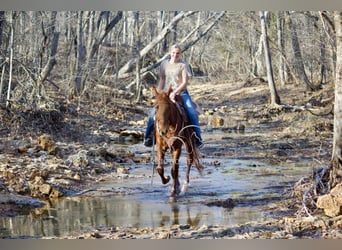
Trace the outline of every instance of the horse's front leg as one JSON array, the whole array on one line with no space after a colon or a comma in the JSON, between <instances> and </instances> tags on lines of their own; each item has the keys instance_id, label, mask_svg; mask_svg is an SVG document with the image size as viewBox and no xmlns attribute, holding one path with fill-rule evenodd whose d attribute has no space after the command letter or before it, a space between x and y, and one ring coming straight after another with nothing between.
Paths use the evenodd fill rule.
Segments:
<instances>
[{"instance_id":1,"label":"horse's front leg","mask_svg":"<svg viewBox=\"0 0 342 250\"><path fill-rule=\"evenodd\" d=\"M173 159L173 163L171 171L172 179L173 177L173 182L171 190L171 197L174 197L175 195L180 193L180 189L179 187L180 185L178 177L179 169L179 160L181 152L181 150L180 148L175 150L172 153Z\"/></svg>"},{"instance_id":2,"label":"horse's front leg","mask_svg":"<svg viewBox=\"0 0 342 250\"><path fill-rule=\"evenodd\" d=\"M164 174L164 163L165 153L162 149L158 149L158 164L157 171L161 178L163 184L167 184L169 182L170 178L170 176L165 177Z\"/></svg>"}]
</instances>

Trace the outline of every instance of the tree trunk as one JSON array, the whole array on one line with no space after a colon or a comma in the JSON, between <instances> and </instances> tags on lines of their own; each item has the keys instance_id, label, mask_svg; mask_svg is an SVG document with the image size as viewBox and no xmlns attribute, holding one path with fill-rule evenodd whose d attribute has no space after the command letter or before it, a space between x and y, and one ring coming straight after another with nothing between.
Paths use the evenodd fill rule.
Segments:
<instances>
[{"instance_id":1,"label":"tree trunk","mask_svg":"<svg viewBox=\"0 0 342 250\"><path fill-rule=\"evenodd\" d=\"M253 76L255 77L259 77L264 76L264 69L262 61L262 55L263 41L263 37L264 36L260 35L258 44L257 49L254 54L253 57L253 64L252 68Z\"/></svg>"},{"instance_id":2,"label":"tree trunk","mask_svg":"<svg viewBox=\"0 0 342 250\"><path fill-rule=\"evenodd\" d=\"M55 57L57 52L59 36L59 33L55 31L56 19L57 13L58 12L54 11L51 13L51 17L48 30L46 35L47 35L50 40L49 56L46 64L42 70L40 74L39 80L41 84L44 82L49 75L56 63L56 59Z\"/></svg>"},{"instance_id":3,"label":"tree trunk","mask_svg":"<svg viewBox=\"0 0 342 250\"><path fill-rule=\"evenodd\" d=\"M6 63L3 63L1 72L0 85L0 103L2 103L4 98L3 98L4 82L4 78L6 66Z\"/></svg>"},{"instance_id":4,"label":"tree trunk","mask_svg":"<svg viewBox=\"0 0 342 250\"><path fill-rule=\"evenodd\" d=\"M202 26L197 27L187 36L180 41L179 44L183 44L184 42L185 44L183 47L182 51L185 51L195 44L211 30L224 15L225 15L226 11L222 11L216 15L214 15L210 17L204 22ZM206 26L202 32L197 32L205 23L206 25ZM190 35L195 34L196 32L196 36L193 36L192 39L189 39ZM209 22L210 19L214 19L213 21ZM185 40L190 40L186 43L185 43L187 41Z\"/></svg>"},{"instance_id":5,"label":"tree trunk","mask_svg":"<svg viewBox=\"0 0 342 250\"><path fill-rule=\"evenodd\" d=\"M136 12L135 15L136 20L134 32L135 36L136 44L135 52L137 57L136 66L136 89L135 94L136 98L136 102L139 102L141 99L141 92L142 86L140 71L140 59L141 61L140 54L140 45L141 41L140 32L140 28L138 20L139 18L139 12Z\"/></svg>"},{"instance_id":6,"label":"tree trunk","mask_svg":"<svg viewBox=\"0 0 342 250\"><path fill-rule=\"evenodd\" d=\"M310 82L305 71L305 67L304 65L301 51L298 37L296 28L291 19L290 15L288 15L288 22L290 29L291 35L291 39L294 56L294 66L295 72L298 78L306 85L308 89L313 90L317 90L317 86L316 86Z\"/></svg>"},{"instance_id":7,"label":"tree trunk","mask_svg":"<svg viewBox=\"0 0 342 250\"><path fill-rule=\"evenodd\" d=\"M284 60L285 52L285 48L284 29L284 16L282 11L278 11L277 16L277 41L280 52L279 54L278 73L279 81L281 86L284 86L286 81L285 79L286 69L285 58Z\"/></svg>"},{"instance_id":8,"label":"tree trunk","mask_svg":"<svg viewBox=\"0 0 342 250\"><path fill-rule=\"evenodd\" d=\"M0 47L1 49L2 42L3 30L3 26L5 18L5 11L0 11Z\"/></svg>"},{"instance_id":9,"label":"tree trunk","mask_svg":"<svg viewBox=\"0 0 342 250\"><path fill-rule=\"evenodd\" d=\"M83 70L86 56L85 53L85 48L83 38L83 11L79 11L78 13L77 34L77 38L76 65L75 69L76 71L74 93L72 94L79 95L82 89L82 82Z\"/></svg>"},{"instance_id":10,"label":"tree trunk","mask_svg":"<svg viewBox=\"0 0 342 250\"><path fill-rule=\"evenodd\" d=\"M118 11L117 15L99 32L97 33L101 33L98 36L93 38L88 50L89 51L87 61L88 68L93 66L91 62L92 60L95 56L98 51L99 47L103 41L107 36L110 32L122 18L123 14L123 12L122 11ZM99 18L100 20L101 16L101 14ZM98 29L100 28L98 27L97 27Z\"/></svg>"},{"instance_id":11,"label":"tree trunk","mask_svg":"<svg viewBox=\"0 0 342 250\"><path fill-rule=\"evenodd\" d=\"M165 26L165 11L158 11L157 14L157 21L156 25L157 28L156 30L158 35L164 28ZM165 53L166 45L164 48L165 43L164 43L156 45L158 46L156 50L158 54L163 54ZM156 35L154 31L151 36L152 37L154 37ZM152 27L156 26L153 24L149 25ZM155 29L152 30L155 31Z\"/></svg>"},{"instance_id":12,"label":"tree trunk","mask_svg":"<svg viewBox=\"0 0 342 250\"><path fill-rule=\"evenodd\" d=\"M191 47L191 49L190 54L188 58L188 62L191 66L192 63L192 59L194 54L194 47ZM197 20L196 27L197 29L200 25L201 21L201 12L199 12L197 16ZM201 58L200 58L199 57L199 61L201 61ZM197 34L198 36L198 33ZM200 56L201 57L201 54Z\"/></svg>"},{"instance_id":13,"label":"tree trunk","mask_svg":"<svg viewBox=\"0 0 342 250\"><path fill-rule=\"evenodd\" d=\"M177 33L178 35L178 31L177 28L178 30L177 22L173 28L172 36L171 40L172 39L171 41L173 45L174 44L176 43L178 38ZM178 11L174 11L174 17L176 17L179 12Z\"/></svg>"},{"instance_id":14,"label":"tree trunk","mask_svg":"<svg viewBox=\"0 0 342 250\"><path fill-rule=\"evenodd\" d=\"M6 65L6 63L2 63L2 71L0 81L0 103L2 103L3 99L3 93L4 81L4 77ZM2 48L3 26L5 18L5 11L0 11L0 48Z\"/></svg>"},{"instance_id":15,"label":"tree trunk","mask_svg":"<svg viewBox=\"0 0 342 250\"><path fill-rule=\"evenodd\" d=\"M14 25L15 17L16 13L14 12L11 13L10 22L10 36L9 49L10 53L9 58L9 75L8 86L6 102L6 108L8 108L10 103L9 100L10 100L12 77L13 58L13 51L14 35L14 31L15 23Z\"/></svg>"},{"instance_id":16,"label":"tree trunk","mask_svg":"<svg viewBox=\"0 0 342 250\"><path fill-rule=\"evenodd\" d=\"M265 13L264 11L260 11L259 14L261 22L261 26L263 41L264 48L265 60L267 72L268 83L270 91L271 98L270 99L270 105L272 106L281 104L280 103L280 98L277 92L274 81L272 64L269 46L268 39L266 21L266 16L267 12Z\"/></svg>"},{"instance_id":17,"label":"tree trunk","mask_svg":"<svg viewBox=\"0 0 342 250\"><path fill-rule=\"evenodd\" d=\"M127 21L128 39L128 44L133 54L135 51L134 47L136 43L135 42L136 37L135 36L135 31L138 24L139 11L128 11L127 14L127 18L126 23Z\"/></svg>"},{"instance_id":18,"label":"tree trunk","mask_svg":"<svg viewBox=\"0 0 342 250\"><path fill-rule=\"evenodd\" d=\"M331 188L335 186L342 181L342 12L337 12L337 10L334 14L334 19L336 34L336 54L337 54L335 82L335 92L334 115L334 126L333 143L332 162L330 170L330 183Z\"/></svg>"},{"instance_id":19,"label":"tree trunk","mask_svg":"<svg viewBox=\"0 0 342 250\"><path fill-rule=\"evenodd\" d=\"M321 34L320 37L320 48L321 46L320 53L320 84L327 82L326 75L326 52L325 39L323 34Z\"/></svg>"}]
</instances>

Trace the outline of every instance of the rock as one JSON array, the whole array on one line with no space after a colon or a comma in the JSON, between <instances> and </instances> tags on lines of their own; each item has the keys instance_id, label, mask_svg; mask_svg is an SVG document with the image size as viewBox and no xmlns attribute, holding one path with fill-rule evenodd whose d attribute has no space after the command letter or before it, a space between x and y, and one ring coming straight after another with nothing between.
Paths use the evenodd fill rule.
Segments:
<instances>
[{"instance_id":1,"label":"rock","mask_svg":"<svg viewBox=\"0 0 342 250\"><path fill-rule=\"evenodd\" d=\"M142 139L143 139L143 137L144 133L142 131L130 130L124 130L120 132L120 137L126 137L131 136L139 140Z\"/></svg>"},{"instance_id":2,"label":"rock","mask_svg":"<svg viewBox=\"0 0 342 250\"><path fill-rule=\"evenodd\" d=\"M121 159L127 158L132 159L130 158L134 157L134 153L124 148L119 147L115 145L112 145L107 148L107 155L114 159L122 158Z\"/></svg>"},{"instance_id":3,"label":"rock","mask_svg":"<svg viewBox=\"0 0 342 250\"><path fill-rule=\"evenodd\" d=\"M63 196L63 193L53 188L50 193L49 198L52 199L50 198L54 199L52 198L58 198Z\"/></svg>"},{"instance_id":4,"label":"rock","mask_svg":"<svg viewBox=\"0 0 342 250\"><path fill-rule=\"evenodd\" d=\"M43 185L44 184L44 180L41 176L37 176L34 178L34 182L31 184L38 185Z\"/></svg>"},{"instance_id":5,"label":"rock","mask_svg":"<svg viewBox=\"0 0 342 250\"><path fill-rule=\"evenodd\" d=\"M120 174L118 175L123 174L129 174L129 170L127 168L123 167L118 167L117 170L117 174Z\"/></svg>"},{"instance_id":6,"label":"rock","mask_svg":"<svg viewBox=\"0 0 342 250\"><path fill-rule=\"evenodd\" d=\"M218 116L214 117L213 122L213 126L216 127L222 127L224 124L224 118L220 117L216 117Z\"/></svg>"},{"instance_id":7,"label":"rock","mask_svg":"<svg viewBox=\"0 0 342 250\"><path fill-rule=\"evenodd\" d=\"M338 184L337 186L332 189L330 193L322 196L318 197L316 207L324 209L325 214L330 217L334 217L337 216L342 215L342 184Z\"/></svg>"},{"instance_id":8,"label":"rock","mask_svg":"<svg viewBox=\"0 0 342 250\"><path fill-rule=\"evenodd\" d=\"M30 179L31 181L35 179L38 176L42 178L44 179L42 180L46 180L48 178L49 172L45 170L35 169L30 173L29 177L29 181Z\"/></svg>"},{"instance_id":9,"label":"rock","mask_svg":"<svg viewBox=\"0 0 342 250\"><path fill-rule=\"evenodd\" d=\"M66 164L69 166L73 166L77 168L83 168L87 167L89 162L87 154L88 153L84 150L83 150L78 153L79 154L69 156L67 160L66 159Z\"/></svg>"},{"instance_id":10,"label":"rock","mask_svg":"<svg viewBox=\"0 0 342 250\"><path fill-rule=\"evenodd\" d=\"M233 199L229 198L225 200L217 200L205 202L205 205L210 206L216 206L226 208L233 208L235 205L235 203Z\"/></svg>"},{"instance_id":11,"label":"rock","mask_svg":"<svg viewBox=\"0 0 342 250\"><path fill-rule=\"evenodd\" d=\"M76 173L73 177L73 179L77 181L81 181L81 175L78 173Z\"/></svg>"},{"instance_id":12,"label":"rock","mask_svg":"<svg viewBox=\"0 0 342 250\"><path fill-rule=\"evenodd\" d=\"M50 185L48 184L44 184L39 187L39 191L44 195L49 195L52 189Z\"/></svg>"},{"instance_id":13,"label":"rock","mask_svg":"<svg viewBox=\"0 0 342 250\"><path fill-rule=\"evenodd\" d=\"M41 148L45 151L49 152L51 154L55 154L57 151L57 146L52 137L52 136L45 134L43 135L41 135L38 139L38 143Z\"/></svg>"}]
</instances>

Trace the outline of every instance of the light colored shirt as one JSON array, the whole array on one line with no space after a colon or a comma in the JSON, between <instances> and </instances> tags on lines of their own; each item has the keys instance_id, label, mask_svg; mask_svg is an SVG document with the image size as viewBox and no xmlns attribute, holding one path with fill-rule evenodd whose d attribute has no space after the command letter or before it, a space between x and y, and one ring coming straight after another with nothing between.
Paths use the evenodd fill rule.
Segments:
<instances>
[{"instance_id":1,"label":"light colored shirt","mask_svg":"<svg viewBox=\"0 0 342 250\"><path fill-rule=\"evenodd\" d=\"M170 63L170 61L168 60L164 60L166 61L163 61L160 67L160 75L161 77L165 77L165 83L164 87L161 91L166 91L171 87L173 90L177 88L179 84L183 83L183 78L192 76L189 65L185 62L181 60L180 62L176 63Z\"/></svg>"}]
</instances>

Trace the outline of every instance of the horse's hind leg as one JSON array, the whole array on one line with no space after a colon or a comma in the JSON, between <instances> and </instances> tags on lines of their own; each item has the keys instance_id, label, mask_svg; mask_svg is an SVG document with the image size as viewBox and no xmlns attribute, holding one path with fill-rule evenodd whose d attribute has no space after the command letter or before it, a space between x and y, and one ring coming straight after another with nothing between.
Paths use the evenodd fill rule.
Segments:
<instances>
[{"instance_id":1,"label":"horse's hind leg","mask_svg":"<svg viewBox=\"0 0 342 250\"><path fill-rule=\"evenodd\" d=\"M189 154L187 160L187 164L186 177L181 189L181 192L184 193L187 191L189 183L190 175L190 170L192 165L193 159L192 154Z\"/></svg>"}]
</instances>

